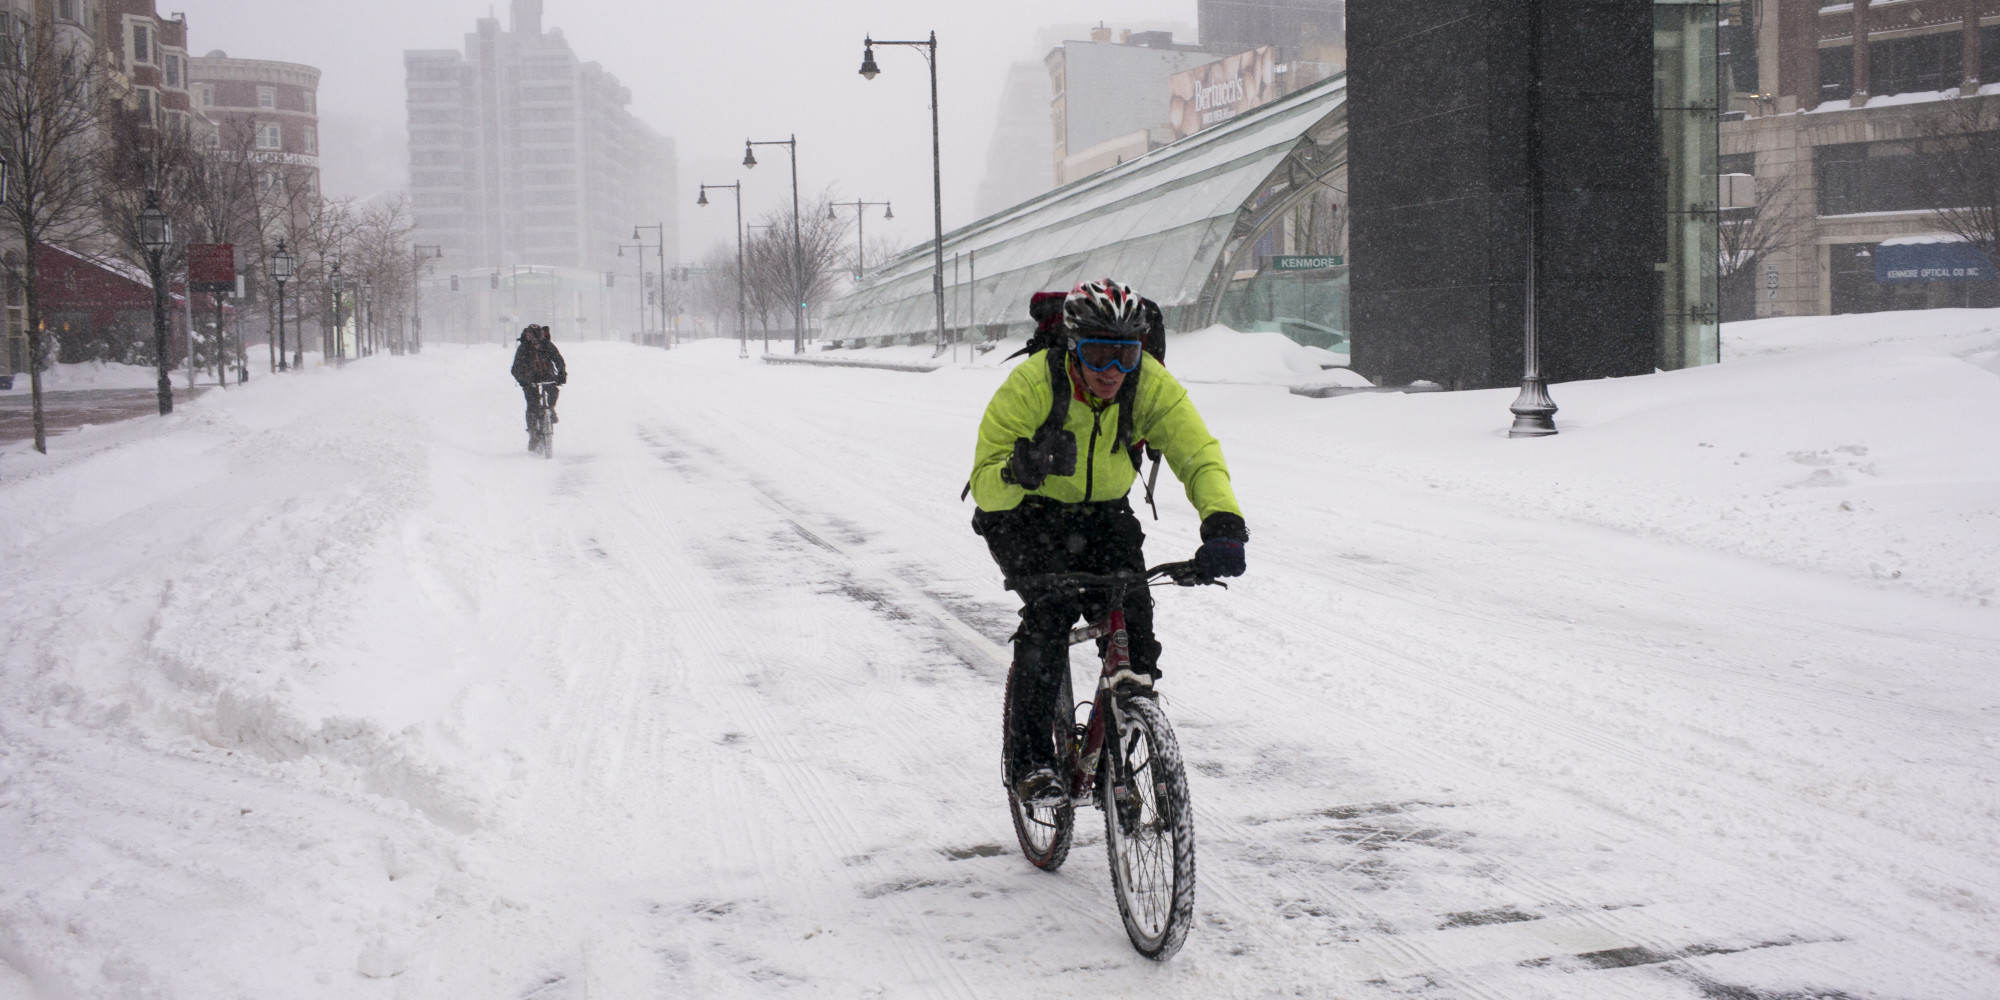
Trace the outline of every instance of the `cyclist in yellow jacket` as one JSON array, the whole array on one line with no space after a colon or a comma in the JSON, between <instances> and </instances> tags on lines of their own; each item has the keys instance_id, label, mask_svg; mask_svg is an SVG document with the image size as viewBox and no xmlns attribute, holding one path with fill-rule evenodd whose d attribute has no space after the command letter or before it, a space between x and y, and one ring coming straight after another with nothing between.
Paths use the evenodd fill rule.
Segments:
<instances>
[{"instance_id":1,"label":"cyclist in yellow jacket","mask_svg":"<svg viewBox=\"0 0 2000 1000\"><path fill-rule=\"evenodd\" d=\"M1127 498L1147 444L1162 453L1202 519L1196 570L1209 577L1242 575L1248 534L1220 448L1176 378L1144 350L1149 324L1145 301L1124 284L1108 279L1080 284L1063 301L1063 326L1057 341L1015 368L989 403L981 424L969 489L978 505L974 526L1009 579L1061 572L1107 573L1144 570L1143 532ZM1017 702L1007 716L1019 722L1048 718L1068 661L1068 631L1080 616L1107 611L1072 597L1023 592L1022 622L1016 633L1009 688ZM1061 794L1048 740L1026 731L1006 734L1009 780L1024 802ZM1125 606L1132 667L1115 682L1144 691L1157 679L1160 645L1154 637L1150 593L1142 587L1131 590Z\"/></svg>"}]
</instances>

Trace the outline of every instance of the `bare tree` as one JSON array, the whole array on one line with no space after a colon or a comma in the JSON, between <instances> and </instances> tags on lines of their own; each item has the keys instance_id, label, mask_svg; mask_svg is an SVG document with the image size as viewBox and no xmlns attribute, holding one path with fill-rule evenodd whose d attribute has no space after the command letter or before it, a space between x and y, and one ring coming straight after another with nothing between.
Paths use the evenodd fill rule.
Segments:
<instances>
[{"instance_id":1,"label":"bare tree","mask_svg":"<svg viewBox=\"0 0 2000 1000\"><path fill-rule=\"evenodd\" d=\"M765 214L758 223L769 226L746 249L746 269L751 273L750 295L762 320L772 311L789 312L795 303L804 303L808 310L834 296L852 264L851 224L844 215L830 212L831 193L823 192L801 208L798 242L794 243L792 214L788 209Z\"/></svg>"},{"instance_id":2,"label":"bare tree","mask_svg":"<svg viewBox=\"0 0 2000 1000\"><path fill-rule=\"evenodd\" d=\"M0 66L0 142L9 146L9 178L5 201L0 203L0 228L22 241L25 257L8 271L24 285L25 315L29 344L34 448L47 453L41 374L46 347L42 327L38 254L44 244L74 243L92 236L96 220L94 138L99 115L92 101L89 52L57 35L51 22L46 19L29 29L8 65Z\"/></svg>"},{"instance_id":3,"label":"bare tree","mask_svg":"<svg viewBox=\"0 0 2000 1000\"><path fill-rule=\"evenodd\" d=\"M1937 102L1937 112L1925 117L1918 125L1917 153L1927 161L1920 183L1938 226L1984 254L1991 274L2000 263L2000 101L1975 96L1950 98Z\"/></svg>"},{"instance_id":4,"label":"bare tree","mask_svg":"<svg viewBox=\"0 0 2000 1000\"><path fill-rule=\"evenodd\" d=\"M736 335L735 313L738 303L737 255L735 246L718 243L709 248L701 257L698 265L705 273L695 275L691 284L691 307L696 314L713 318L712 329Z\"/></svg>"},{"instance_id":5,"label":"bare tree","mask_svg":"<svg viewBox=\"0 0 2000 1000\"><path fill-rule=\"evenodd\" d=\"M1723 210L1719 226L1719 288L1724 321L1754 318L1755 278L1758 267L1767 259L1800 247L1808 236L1807 218L1797 211L1787 177L1780 177L1759 187L1751 207Z\"/></svg>"}]
</instances>

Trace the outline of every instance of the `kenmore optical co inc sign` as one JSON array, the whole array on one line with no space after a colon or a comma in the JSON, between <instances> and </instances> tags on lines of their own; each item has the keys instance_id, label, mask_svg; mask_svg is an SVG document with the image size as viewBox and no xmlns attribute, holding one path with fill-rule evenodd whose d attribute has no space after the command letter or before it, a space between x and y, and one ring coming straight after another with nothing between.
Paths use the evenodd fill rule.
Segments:
<instances>
[{"instance_id":1,"label":"kenmore optical co inc sign","mask_svg":"<svg viewBox=\"0 0 2000 1000\"><path fill-rule=\"evenodd\" d=\"M1276 52L1271 46L1265 46L1170 76L1170 121L1175 139L1182 138L1276 99L1280 94L1274 75Z\"/></svg>"},{"instance_id":2,"label":"kenmore optical co inc sign","mask_svg":"<svg viewBox=\"0 0 2000 1000\"><path fill-rule=\"evenodd\" d=\"M1874 257L1876 281L1882 283L1948 282L1989 281L1995 276L1993 266L1975 245L1957 241L1887 243L1876 247Z\"/></svg>"}]
</instances>

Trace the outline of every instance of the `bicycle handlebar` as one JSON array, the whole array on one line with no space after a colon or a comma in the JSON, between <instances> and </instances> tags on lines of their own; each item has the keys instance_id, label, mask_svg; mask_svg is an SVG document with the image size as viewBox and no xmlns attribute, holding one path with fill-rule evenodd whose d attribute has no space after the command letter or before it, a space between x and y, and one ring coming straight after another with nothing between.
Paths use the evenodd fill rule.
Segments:
<instances>
[{"instance_id":1,"label":"bicycle handlebar","mask_svg":"<svg viewBox=\"0 0 2000 1000\"><path fill-rule=\"evenodd\" d=\"M1007 578L1004 583L1006 589L1021 592L1025 590L1077 590L1084 591L1147 584L1156 579L1167 578L1178 586L1215 585L1227 588L1227 583L1197 573L1193 561L1182 561L1156 565L1142 573L1126 571L1110 574L1060 573Z\"/></svg>"}]
</instances>

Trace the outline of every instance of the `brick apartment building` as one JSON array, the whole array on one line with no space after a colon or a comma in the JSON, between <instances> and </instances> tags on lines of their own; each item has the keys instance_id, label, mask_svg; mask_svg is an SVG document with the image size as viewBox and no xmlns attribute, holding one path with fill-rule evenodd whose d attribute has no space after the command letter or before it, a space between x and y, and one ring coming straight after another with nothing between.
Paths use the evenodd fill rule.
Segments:
<instances>
[{"instance_id":1,"label":"brick apartment building","mask_svg":"<svg viewBox=\"0 0 2000 1000\"><path fill-rule=\"evenodd\" d=\"M320 179L319 125L317 91L321 74L315 67L276 61L232 58L218 49L191 61L190 77L194 107L215 128L221 148L231 151L242 149L264 166L259 181L268 187L288 186L299 204L318 195Z\"/></svg>"},{"instance_id":2,"label":"brick apartment building","mask_svg":"<svg viewBox=\"0 0 2000 1000\"><path fill-rule=\"evenodd\" d=\"M1932 307L2000 305L1993 280L1878 280L1876 261L1885 242L1945 238L1920 182L1929 166L1918 141L1924 121L1958 98L2000 103L2000 0L1859 0L1834 4L1812 0L1759 0L1725 5L1723 69L1729 92L1721 129L1721 174L1753 176L1724 217L1756 211L1788 213L1799 225L1798 247L1764 261L1724 293L1724 317L1807 315Z\"/></svg>"}]
</instances>

